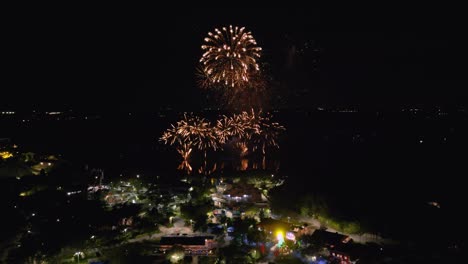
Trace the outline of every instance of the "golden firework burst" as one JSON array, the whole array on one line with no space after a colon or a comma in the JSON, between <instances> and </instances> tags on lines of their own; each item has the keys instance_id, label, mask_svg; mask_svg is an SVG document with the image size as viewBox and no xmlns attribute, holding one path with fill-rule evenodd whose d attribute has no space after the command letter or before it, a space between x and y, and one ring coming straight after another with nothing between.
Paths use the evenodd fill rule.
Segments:
<instances>
[{"instance_id":1,"label":"golden firework burst","mask_svg":"<svg viewBox=\"0 0 468 264\"><path fill-rule=\"evenodd\" d=\"M230 25L229 27L223 27L220 31L217 27L213 32L209 32L207 37L204 38L204 43L201 47L204 52L200 60L204 77L213 85L220 85L228 86L233 88L238 86L242 87L249 83L252 75L260 71L257 61L261 56L261 52L262 48L257 46L257 43L250 31L246 31L244 27L240 27Z\"/></svg>"}]
</instances>

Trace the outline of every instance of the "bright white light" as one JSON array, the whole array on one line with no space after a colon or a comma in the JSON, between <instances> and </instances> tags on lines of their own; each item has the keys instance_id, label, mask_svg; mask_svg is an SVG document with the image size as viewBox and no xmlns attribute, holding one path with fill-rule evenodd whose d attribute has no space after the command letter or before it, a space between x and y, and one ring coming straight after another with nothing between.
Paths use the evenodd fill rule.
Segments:
<instances>
[{"instance_id":1,"label":"bright white light","mask_svg":"<svg viewBox=\"0 0 468 264\"><path fill-rule=\"evenodd\" d=\"M278 230L277 235L278 244L281 245L284 243L284 236L282 232L280 230L279 232Z\"/></svg>"},{"instance_id":2,"label":"bright white light","mask_svg":"<svg viewBox=\"0 0 468 264\"><path fill-rule=\"evenodd\" d=\"M293 232L287 232L286 234L286 238L289 240L295 240L296 238Z\"/></svg>"}]
</instances>

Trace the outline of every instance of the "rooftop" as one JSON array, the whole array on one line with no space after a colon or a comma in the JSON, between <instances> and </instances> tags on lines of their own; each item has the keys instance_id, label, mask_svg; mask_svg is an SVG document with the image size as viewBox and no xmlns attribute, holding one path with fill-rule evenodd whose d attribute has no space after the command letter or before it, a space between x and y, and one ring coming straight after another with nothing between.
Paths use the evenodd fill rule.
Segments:
<instances>
[{"instance_id":1,"label":"rooftop","mask_svg":"<svg viewBox=\"0 0 468 264\"><path fill-rule=\"evenodd\" d=\"M349 242L350 238L351 237L335 232L335 233L322 230L318 229L320 230L315 230L313 234L312 235L311 240L319 243L323 243L328 245L335 246L340 244Z\"/></svg>"},{"instance_id":2,"label":"rooftop","mask_svg":"<svg viewBox=\"0 0 468 264\"><path fill-rule=\"evenodd\" d=\"M213 236L165 236L161 238L160 244L163 245L205 245L205 241L207 240L211 240L215 237Z\"/></svg>"}]
</instances>

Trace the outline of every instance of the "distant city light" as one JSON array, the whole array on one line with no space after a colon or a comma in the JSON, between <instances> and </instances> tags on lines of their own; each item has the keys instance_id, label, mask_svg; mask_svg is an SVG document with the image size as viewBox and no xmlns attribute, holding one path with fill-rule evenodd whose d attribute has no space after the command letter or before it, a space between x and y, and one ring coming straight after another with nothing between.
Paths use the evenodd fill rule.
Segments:
<instances>
[{"instance_id":1,"label":"distant city light","mask_svg":"<svg viewBox=\"0 0 468 264\"><path fill-rule=\"evenodd\" d=\"M67 193L68 196L75 194L81 193L83 191L79 190L78 191L68 192Z\"/></svg>"}]
</instances>

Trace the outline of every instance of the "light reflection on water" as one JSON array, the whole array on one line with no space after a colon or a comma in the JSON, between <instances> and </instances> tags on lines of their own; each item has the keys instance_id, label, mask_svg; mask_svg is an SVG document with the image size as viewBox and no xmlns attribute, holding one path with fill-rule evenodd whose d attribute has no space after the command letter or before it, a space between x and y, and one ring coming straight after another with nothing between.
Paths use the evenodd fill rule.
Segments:
<instances>
[{"instance_id":1,"label":"light reflection on water","mask_svg":"<svg viewBox=\"0 0 468 264\"><path fill-rule=\"evenodd\" d=\"M216 172L221 172L230 170L235 171L263 170L274 171L278 171L280 168L280 161L278 158L274 158L262 156L263 157L241 157L236 159L226 160L217 160L215 161L208 159L201 162L198 161L184 160L177 166L177 170L183 171L187 175L195 174L206 175L210 175Z\"/></svg>"}]
</instances>

